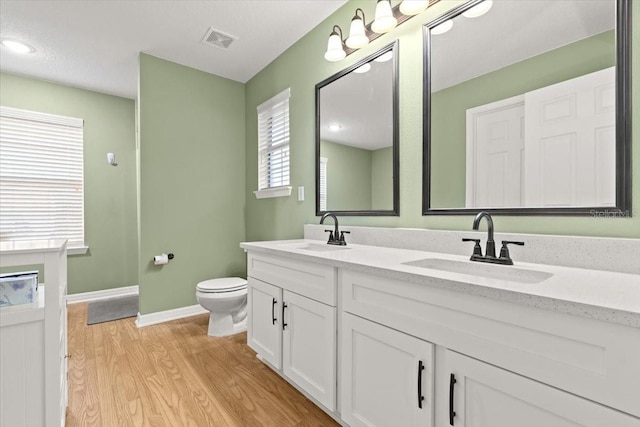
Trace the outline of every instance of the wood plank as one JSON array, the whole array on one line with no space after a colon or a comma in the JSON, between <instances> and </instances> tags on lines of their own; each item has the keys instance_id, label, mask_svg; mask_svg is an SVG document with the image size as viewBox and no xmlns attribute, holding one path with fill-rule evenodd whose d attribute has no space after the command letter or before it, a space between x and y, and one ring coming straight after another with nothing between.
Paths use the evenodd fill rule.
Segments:
<instances>
[{"instance_id":1,"label":"wood plank","mask_svg":"<svg viewBox=\"0 0 640 427\"><path fill-rule=\"evenodd\" d=\"M68 306L69 326L69 404L67 415L67 426L125 426L192 427L210 426L223 427L278 426L338 426L336 422L269 368L257 359L255 353L246 344L246 334L222 338L207 337L208 315L202 315L137 329L133 318L86 326L87 303Z\"/></svg>"}]
</instances>

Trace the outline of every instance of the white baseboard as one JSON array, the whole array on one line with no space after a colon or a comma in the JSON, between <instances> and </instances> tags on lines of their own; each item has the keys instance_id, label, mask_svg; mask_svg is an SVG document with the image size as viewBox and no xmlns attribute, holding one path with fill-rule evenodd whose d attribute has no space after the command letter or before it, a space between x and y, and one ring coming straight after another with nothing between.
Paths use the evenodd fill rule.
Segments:
<instances>
[{"instance_id":1,"label":"white baseboard","mask_svg":"<svg viewBox=\"0 0 640 427\"><path fill-rule=\"evenodd\" d=\"M136 321L136 325L138 328L169 321L192 316L209 313L210 312L198 304L154 313L144 314L138 313Z\"/></svg>"},{"instance_id":2,"label":"white baseboard","mask_svg":"<svg viewBox=\"0 0 640 427\"><path fill-rule=\"evenodd\" d=\"M67 304L72 304L76 303L93 301L111 298L138 294L139 290L138 284L133 286L129 286L116 288L97 291L87 292L67 295Z\"/></svg>"}]
</instances>

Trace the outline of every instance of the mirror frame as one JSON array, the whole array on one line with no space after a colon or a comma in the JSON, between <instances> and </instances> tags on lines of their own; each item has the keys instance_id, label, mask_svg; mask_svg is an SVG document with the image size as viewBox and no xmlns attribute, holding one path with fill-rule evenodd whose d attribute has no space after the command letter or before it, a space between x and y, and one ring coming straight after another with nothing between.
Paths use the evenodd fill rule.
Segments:
<instances>
[{"instance_id":1,"label":"mirror frame","mask_svg":"<svg viewBox=\"0 0 640 427\"><path fill-rule=\"evenodd\" d=\"M316 112L315 129L316 151L315 159L316 179L316 216L320 216L327 212L331 212L337 215L346 216L399 216L399 94L398 87L399 65L399 41L397 40L389 45L364 58L351 66L316 84L315 89L315 104ZM393 208L390 210L333 210L329 209L325 211L320 210L320 113L320 89L350 73L364 64L389 51L393 51L392 67L393 139L392 143L393 163L392 167L393 175Z\"/></svg>"},{"instance_id":2,"label":"mirror frame","mask_svg":"<svg viewBox=\"0 0 640 427\"><path fill-rule=\"evenodd\" d=\"M423 118L423 192L422 215L472 215L485 210L493 215L562 216L593 216L599 213L606 213L608 217L630 217L632 205L631 135L631 4L631 0L616 0L616 7L616 203L616 207L582 207L542 208L529 207L525 208L436 208L430 207L431 185L430 159L431 155L431 80L430 76L431 56L430 29L476 5L483 0L470 0L424 25L423 30L424 63L423 84L423 110L426 114Z\"/></svg>"}]
</instances>

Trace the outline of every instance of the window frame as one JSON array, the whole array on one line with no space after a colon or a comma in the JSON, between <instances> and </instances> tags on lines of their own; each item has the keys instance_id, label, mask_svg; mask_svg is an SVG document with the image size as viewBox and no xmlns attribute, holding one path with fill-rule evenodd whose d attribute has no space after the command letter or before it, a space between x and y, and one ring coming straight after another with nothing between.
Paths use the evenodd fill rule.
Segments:
<instances>
[{"instance_id":1,"label":"window frame","mask_svg":"<svg viewBox=\"0 0 640 427\"><path fill-rule=\"evenodd\" d=\"M257 106L258 136L258 190L253 192L257 198L285 197L291 195L290 174L291 159L290 154L290 111L289 107L290 93L289 87L261 104Z\"/></svg>"},{"instance_id":2,"label":"window frame","mask_svg":"<svg viewBox=\"0 0 640 427\"><path fill-rule=\"evenodd\" d=\"M5 152L2 161L3 198L9 199L4 206L7 213L4 217L3 231L12 236L3 240L10 241L43 240L62 238L68 240L68 254L84 254L88 249L86 244L84 181L84 119L2 106L0 106L0 120L2 124L3 139L0 145ZM50 208L61 212L62 223L46 211ZM32 194L38 194L38 188L42 196L31 202ZM40 229L33 229L32 224L40 224ZM24 217L24 226L17 225ZM28 141L23 144L20 139ZM28 168L24 164L32 166Z\"/></svg>"}]
</instances>

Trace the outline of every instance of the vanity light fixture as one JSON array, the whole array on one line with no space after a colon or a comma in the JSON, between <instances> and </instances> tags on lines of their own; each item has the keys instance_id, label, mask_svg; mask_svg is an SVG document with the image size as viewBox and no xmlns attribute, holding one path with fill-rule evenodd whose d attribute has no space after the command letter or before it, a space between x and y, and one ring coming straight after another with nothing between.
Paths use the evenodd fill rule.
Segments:
<instances>
[{"instance_id":1,"label":"vanity light fixture","mask_svg":"<svg viewBox=\"0 0 640 427\"><path fill-rule=\"evenodd\" d=\"M351 21L350 30L349 36L346 41L346 44L349 48L356 49L366 46L369 42L369 38L366 34L365 21L365 17L364 12L361 8L357 8L354 16Z\"/></svg>"},{"instance_id":2,"label":"vanity light fixture","mask_svg":"<svg viewBox=\"0 0 640 427\"><path fill-rule=\"evenodd\" d=\"M341 125L333 123L335 124L329 124L329 130L333 132L336 132L340 130L341 129Z\"/></svg>"},{"instance_id":3,"label":"vanity light fixture","mask_svg":"<svg viewBox=\"0 0 640 427\"><path fill-rule=\"evenodd\" d=\"M442 23L431 29L430 33L433 35L440 35L445 33L449 31L453 27L453 23L452 19L448 19L450 20L445 21Z\"/></svg>"},{"instance_id":4,"label":"vanity light fixture","mask_svg":"<svg viewBox=\"0 0 640 427\"><path fill-rule=\"evenodd\" d=\"M24 43L15 40L7 39L3 39L0 43L3 46L9 49L14 52L22 54L32 53L36 52L34 48Z\"/></svg>"},{"instance_id":5,"label":"vanity light fixture","mask_svg":"<svg viewBox=\"0 0 640 427\"><path fill-rule=\"evenodd\" d=\"M403 0L400 6L400 11L402 14L412 16L420 13L426 9L429 4L429 0Z\"/></svg>"},{"instance_id":6,"label":"vanity light fixture","mask_svg":"<svg viewBox=\"0 0 640 427\"><path fill-rule=\"evenodd\" d=\"M375 19L371 27L372 31L380 34L385 33L395 28L397 24L397 20L394 16L390 2L390 0L378 0L377 5L376 3Z\"/></svg>"},{"instance_id":7,"label":"vanity light fixture","mask_svg":"<svg viewBox=\"0 0 640 427\"><path fill-rule=\"evenodd\" d=\"M343 46L342 31L340 27L334 24L332 33L330 35L327 46L327 50L324 55L324 58L329 61L333 62L341 60L346 57L346 53Z\"/></svg>"},{"instance_id":8,"label":"vanity light fixture","mask_svg":"<svg viewBox=\"0 0 640 427\"><path fill-rule=\"evenodd\" d=\"M339 26L334 25L328 41L325 59L332 62L339 61L377 38L425 10L440 0L404 0L392 8L390 0L377 0L375 12L375 20L367 25L364 12L361 8L357 8L351 22L349 36L345 41L342 37L342 31ZM381 58L378 62L385 62Z\"/></svg>"},{"instance_id":9,"label":"vanity light fixture","mask_svg":"<svg viewBox=\"0 0 640 427\"><path fill-rule=\"evenodd\" d=\"M474 18L479 17L487 13L491 8L493 4L493 0L484 0L484 1L462 13L462 15L468 18Z\"/></svg>"},{"instance_id":10,"label":"vanity light fixture","mask_svg":"<svg viewBox=\"0 0 640 427\"><path fill-rule=\"evenodd\" d=\"M352 71L355 73L356 73L360 74L368 72L371 68L371 64L370 63L366 63Z\"/></svg>"}]
</instances>

